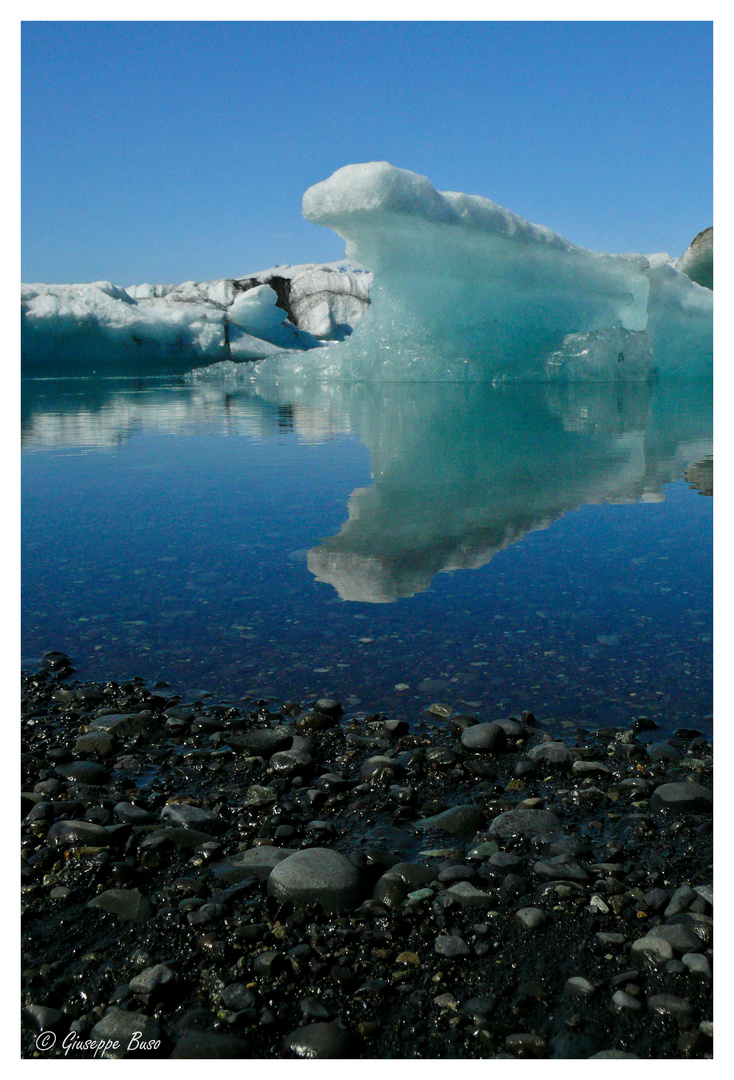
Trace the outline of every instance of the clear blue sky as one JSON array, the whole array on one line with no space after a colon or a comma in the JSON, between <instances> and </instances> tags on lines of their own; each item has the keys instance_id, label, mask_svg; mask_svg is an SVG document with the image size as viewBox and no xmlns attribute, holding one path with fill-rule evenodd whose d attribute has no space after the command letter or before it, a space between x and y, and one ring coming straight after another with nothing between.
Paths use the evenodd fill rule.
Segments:
<instances>
[{"instance_id":1,"label":"clear blue sky","mask_svg":"<svg viewBox=\"0 0 734 1080\"><path fill-rule=\"evenodd\" d=\"M178 282L241 275L279 263L329 261L343 257L343 243L334 234L301 219L301 198L306 189L348 163L381 160L427 175L436 188L483 195L591 250L682 253L695 234L712 223L712 23L436 22L34 22L22 26L22 281Z\"/></svg>"}]
</instances>

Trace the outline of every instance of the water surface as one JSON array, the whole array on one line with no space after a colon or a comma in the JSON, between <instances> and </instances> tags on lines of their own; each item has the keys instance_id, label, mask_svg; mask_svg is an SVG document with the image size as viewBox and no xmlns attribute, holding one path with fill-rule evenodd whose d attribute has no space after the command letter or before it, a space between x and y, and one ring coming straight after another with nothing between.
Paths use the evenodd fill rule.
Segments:
<instances>
[{"instance_id":1,"label":"water surface","mask_svg":"<svg viewBox=\"0 0 734 1080\"><path fill-rule=\"evenodd\" d=\"M350 709L413 719L435 700L489 719L530 708L541 718L576 724L625 724L644 714L670 732L681 725L711 731L712 499L708 497L711 453L711 384L703 382L623 386L352 385L264 384L234 387L159 381L28 380L23 383L22 656L26 668L52 647L69 653L81 678L166 680L184 695L243 698L270 694L301 702L320 695L337 696Z\"/></svg>"}]
</instances>

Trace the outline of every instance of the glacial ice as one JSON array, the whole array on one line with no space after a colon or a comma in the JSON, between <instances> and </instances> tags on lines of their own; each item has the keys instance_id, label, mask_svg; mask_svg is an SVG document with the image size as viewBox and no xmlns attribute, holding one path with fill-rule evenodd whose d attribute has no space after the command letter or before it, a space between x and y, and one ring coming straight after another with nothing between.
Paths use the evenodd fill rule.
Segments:
<instances>
[{"instance_id":1,"label":"glacial ice","mask_svg":"<svg viewBox=\"0 0 734 1080\"><path fill-rule=\"evenodd\" d=\"M277 355L286 350L307 350L320 347L323 340L345 338L369 304L370 274L339 264L276 267L242 278L200 282L190 281L177 286L142 284L122 288L104 281L80 285L23 285L21 291L21 338L24 375L80 375L105 372L109 374L183 374L197 364L221 360L242 362Z\"/></svg>"},{"instance_id":2,"label":"glacial ice","mask_svg":"<svg viewBox=\"0 0 734 1080\"><path fill-rule=\"evenodd\" d=\"M346 241L346 263L276 267L246 277L170 285L139 284L125 289L105 281L86 285L23 285L21 295L23 375L120 374L183 374L195 368L194 377L215 378L240 363L245 379L254 376L249 360L259 361L254 377L285 376L402 381L648 381L655 376L709 376L712 370L713 276L713 230L704 230L677 263L669 255L599 254L575 246L544 226L534 225L483 197L437 191L426 177L381 162L346 166L304 193L303 214L309 221L331 228Z\"/></svg>"},{"instance_id":3,"label":"glacial ice","mask_svg":"<svg viewBox=\"0 0 734 1080\"><path fill-rule=\"evenodd\" d=\"M307 219L335 230L346 242L346 258L370 267L375 275L370 313L344 345L326 347L319 354L264 363L263 369L279 374L347 375L356 378L463 377L478 379L646 380L654 374L684 376L710 374L712 365L712 292L693 282L668 255L600 255L575 246L545 227L534 225L483 197L436 191L427 178L382 162L346 166L304 193L303 212Z\"/></svg>"}]
</instances>

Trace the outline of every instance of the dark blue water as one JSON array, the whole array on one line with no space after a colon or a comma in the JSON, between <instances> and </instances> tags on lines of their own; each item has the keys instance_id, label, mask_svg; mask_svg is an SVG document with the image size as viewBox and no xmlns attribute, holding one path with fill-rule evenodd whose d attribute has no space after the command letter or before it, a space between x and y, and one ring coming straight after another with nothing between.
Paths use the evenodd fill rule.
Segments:
<instances>
[{"instance_id":1,"label":"dark blue water","mask_svg":"<svg viewBox=\"0 0 734 1080\"><path fill-rule=\"evenodd\" d=\"M81 678L166 680L181 693L238 699L268 693L299 702L328 694L355 711L382 711L411 720L436 700L488 718L529 709L560 724L621 724L649 715L667 732L684 725L710 733L712 702L712 499L704 493L711 442L711 387L496 388L447 386L238 388L83 381L24 383L22 485L22 659L30 669L49 648L69 653Z\"/></svg>"}]
</instances>

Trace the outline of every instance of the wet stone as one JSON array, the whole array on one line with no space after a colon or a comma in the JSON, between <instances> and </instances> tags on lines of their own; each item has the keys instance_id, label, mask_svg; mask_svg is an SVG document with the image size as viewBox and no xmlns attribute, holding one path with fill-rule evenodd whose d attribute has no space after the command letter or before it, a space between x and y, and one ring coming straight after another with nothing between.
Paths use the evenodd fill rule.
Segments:
<instances>
[{"instance_id":1,"label":"wet stone","mask_svg":"<svg viewBox=\"0 0 734 1080\"><path fill-rule=\"evenodd\" d=\"M112 838L106 827L91 822L75 820L61 820L54 823L49 830L47 836L48 845L58 848L87 847L109 847L112 842Z\"/></svg>"},{"instance_id":2,"label":"wet stone","mask_svg":"<svg viewBox=\"0 0 734 1080\"><path fill-rule=\"evenodd\" d=\"M663 993L651 996L647 1000L648 1009L662 1016L670 1016L674 1018L680 1023L691 1023L695 1016L695 1010L689 1001L672 994Z\"/></svg>"},{"instance_id":3,"label":"wet stone","mask_svg":"<svg viewBox=\"0 0 734 1080\"><path fill-rule=\"evenodd\" d=\"M452 934L450 935L441 935L436 938L434 945L435 952L444 957L451 959L458 959L465 956L470 955L471 950L465 941L457 935Z\"/></svg>"},{"instance_id":4,"label":"wet stone","mask_svg":"<svg viewBox=\"0 0 734 1080\"><path fill-rule=\"evenodd\" d=\"M285 1051L299 1058L335 1059L356 1057L357 1048L353 1039L340 1026L333 1022L319 1022L298 1029L285 1039L284 1046Z\"/></svg>"},{"instance_id":5,"label":"wet stone","mask_svg":"<svg viewBox=\"0 0 734 1080\"><path fill-rule=\"evenodd\" d=\"M274 867L268 878L268 892L281 901L289 900L298 907L319 904L327 911L339 911L354 907L359 899L359 874L356 868L344 855L327 848L310 848L294 853Z\"/></svg>"},{"instance_id":6,"label":"wet stone","mask_svg":"<svg viewBox=\"0 0 734 1080\"><path fill-rule=\"evenodd\" d=\"M560 829L559 818L548 810L520 808L499 814L492 822L489 830L490 834L506 838L519 837L531 837L555 833Z\"/></svg>"},{"instance_id":7,"label":"wet stone","mask_svg":"<svg viewBox=\"0 0 734 1080\"><path fill-rule=\"evenodd\" d=\"M166 804L161 811L161 818L175 826L194 829L204 833L219 833L227 829L227 823L221 817L194 805L186 804Z\"/></svg>"},{"instance_id":8,"label":"wet stone","mask_svg":"<svg viewBox=\"0 0 734 1080\"><path fill-rule=\"evenodd\" d=\"M676 814L711 814L713 810L713 796L711 790L696 783L676 782L660 785L654 790L650 799L650 810L654 812Z\"/></svg>"},{"instance_id":9,"label":"wet stone","mask_svg":"<svg viewBox=\"0 0 734 1080\"><path fill-rule=\"evenodd\" d=\"M551 741L539 744L527 751L527 757L534 764L553 769L569 769L579 756L577 752L568 748L564 743Z\"/></svg>"},{"instance_id":10,"label":"wet stone","mask_svg":"<svg viewBox=\"0 0 734 1080\"><path fill-rule=\"evenodd\" d=\"M642 1003L634 997L623 990L617 990L613 995L611 1001L611 1007L614 1012L639 1012L642 1008Z\"/></svg>"},{"instance_id":11,"label":"wet stone","mask_svg":"<svg viewBox=\"0 0 734 1080\"><path fill-rule=\"evenodd\" d=\"M445 832L452 835L472 836L482 827L484 820L484 814L480 808L472 804L466 804L450 808L440 813L412 823L414 828L422 831L427 830L433 830Z\"/></svg>"},{"instance_id":12,"label":"wet stone","mask_svg":"<svg viewBox=\"0 0 734 1080\"><path fill-rule=\"evenodd\" d=\"M216 878L223 884L235 884L243 881L253 876L262 881L267 880L273 868L293 854L292 849L263 845L243 851L224 859L213 867L213 872Z\"/></svg>"},{"instance_id":13,"label":"wet stone","mask_svg":"<svg viewBox=\"0 0 734 1080\"><path fill-rule=\"evenodd\" d=\"M141 1057L145 1054L138 1048L141 1042L150 1043L160 1043L162 1039L161 1029L158 1022L141 1013L125 1011L118 1008L112 1008L106 1014L92 1029L91 1036L94 1040L118 1044L103 1051L102 1057L109 1058ZM153 1053L158 1048L151 1048Z\"/></svg>"},{"instance_id":14,"label":"wet stone","mask_svg":"<svg viewBox=\"0 0 734 1080\"><path fill-rule=\"evenodd\" d=\"M518 910L515 915L515 920L524 928L530 930L535 930L546 924L548 918L541 909L534 907L526 907Z\"/></svg>"},{"instance_id":15,"label":"wet stone","mask_svg":"<svg viewBox=\"0 0 734 1080\"><path fill-rule=\"evenodd\" d=\"M82 784L93 786L103 786L108 784L110 779L110 771L103 766L93 761L78 760L68 765L59 766L57 771L67 779Z\"/></svg>"},{"instance_id":16,"label":"wet stone","mask_svg":"<svg viewBox=\"0 0 734 1080\"><path fill-rule=\"evenodd\" d=\"M466 728L461 735L461 745L467 750L477 752L491 752L498 753L504 751L507 747L507 734L502 726L497 723L479 724Z\"/></svg>"},{"instance_id":17,"label":"wet stone","mask_svg":"<svg viewBox=\"0 0 734 1080\"><path fill-rule=\"evenodd\" d=\"M122 921L128 921L137 923L146 921L154 916L155 910L147 897L137 890L119 889L110 889L98 895L88 902L87 907L100 909L114 915Z\"/></svg>"}]
</instances>

